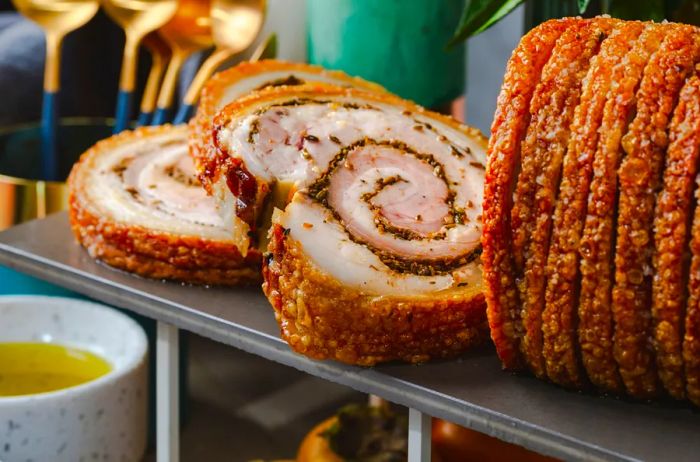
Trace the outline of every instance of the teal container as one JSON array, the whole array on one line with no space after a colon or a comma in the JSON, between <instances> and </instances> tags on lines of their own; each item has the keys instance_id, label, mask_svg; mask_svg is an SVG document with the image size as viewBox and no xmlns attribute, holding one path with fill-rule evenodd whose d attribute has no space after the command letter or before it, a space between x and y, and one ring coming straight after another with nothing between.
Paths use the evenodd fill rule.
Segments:
<instances>
[{"instance_id":1,"label":"teal container","mask_svg":"<svg viewBox=\"0 0 700 462\"><path fill-rule=\"evenodd\" d=\"M464 0L307 0L308 48L309 62L331 69L336 69L379 83L394 93L428 107L440 107L463 95L465 90L465 47L463 43L447 51L446 46L456 29L464 4Z\"/></svg>"},{"instance_id":2,"label":"teal container","mask_svg":"<svg viewBox=\"0 0 700 462\"><path fill-rule=\"evenodd\" d=\"M73 292L63 288L43 281L38 279L12 270L4 266L0 266L0 295L21 294L38 294L56 296L75 297L78 295Z\"/></svg>"}]
</instances>

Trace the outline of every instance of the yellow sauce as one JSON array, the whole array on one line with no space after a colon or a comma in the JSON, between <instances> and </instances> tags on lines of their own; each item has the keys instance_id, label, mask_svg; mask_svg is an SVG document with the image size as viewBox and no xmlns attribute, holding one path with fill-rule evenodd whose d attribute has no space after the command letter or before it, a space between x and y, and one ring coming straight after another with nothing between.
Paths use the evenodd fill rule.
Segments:
<instances>
[{"instance_id":1,"label":"yellow sauce","mask_svg":"<svg viewBox=\"0 0 700 462\"><path fill-rule=\"evenodd\" d=\"M102 358L90 352L60 345L45 343L0 343L0 397L34 394L47 392L75 386L95 379L107 373L111 370L110 364Z\"/></svg>"}]
</instances>

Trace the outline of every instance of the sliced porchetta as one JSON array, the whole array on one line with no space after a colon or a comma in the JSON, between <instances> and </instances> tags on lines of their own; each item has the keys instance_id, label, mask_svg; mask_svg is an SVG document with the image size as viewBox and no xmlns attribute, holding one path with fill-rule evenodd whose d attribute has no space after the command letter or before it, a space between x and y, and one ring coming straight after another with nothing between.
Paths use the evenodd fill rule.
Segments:
<instances>
[{"instance_id":1,"label":"sliced porchetta","mask_svg":"<svg viewBox=\"0 0 700 462\"><path fill-rule=\"evenodd\" d=\"M383 87L356 77L352 77L342 72L327 70L319 66L274 60L263 60L254 62L245 61L231 68L215 74L202 89L200 100L196 115L191 122L190 149L200 173L216 167L212 164L217 160L211 141L212 123L217 113L228 104L250 93L269 87L294 86L316 83L362 88L369 91L385 92ZM207 175L200 175L206 189L211 190Z\"/></svg>"},{"instance_id":2,"label":"sliced porchetta","mask_svg":"<svg viewBox=\"0 0 700 462\"><path fill-rule=\"evenodd\" d=\"M69 178L71 226L76 237L92 256L112 266L146 277L202 284L231 285L257 281L260 277L260 254L250 251L244 258L231 240L216 209L215 201L207 195L196 177L187 146L187 126L142 127L132 132L128 131L99 142L84 154L74 167Z\"/></svg>"},{"instance_id":3,"label":"sliced porchetta","mask_svg":"<svg viewBox=\"0 0 700 462\"><path fill-rule=\"evenodd\" d=\"M284 337L295 350L310 356L366 365L394 359L414 362L454 355L479 342L487 335L480 260L481 208L486 145L483 135L456 122L390 95L327 86L313 89L298 87L268 89L227 106L214 121L214 134L221 159L214 183L232 190L228 197L242 227L248 233L265 219L266 203L275 190L283 191L287 204L281 203L272 220L269 251L263 261L264 290L274 308Z\"/></svg>"}]
</instances>

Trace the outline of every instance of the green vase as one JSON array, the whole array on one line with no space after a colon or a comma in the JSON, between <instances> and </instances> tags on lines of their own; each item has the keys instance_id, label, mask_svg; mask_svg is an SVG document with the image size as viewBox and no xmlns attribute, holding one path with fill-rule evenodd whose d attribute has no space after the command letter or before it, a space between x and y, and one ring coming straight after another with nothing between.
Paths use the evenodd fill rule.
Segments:
<instances>
[{"instance_id":1,"label":"green vase","mask_svg":"<svg viewBox=\"0 0 700 462\"><path fill-rule=\"evenodd\" d=\"M465 0L307 0L308 46L309 62L331 69L337 69L379 83L394 93L428 107L435 107L443 105L462 95L465 89L465 49L463 43L447 51L446 45L456 29Z\"/></svg>"},{"instance_id":2,"label":"green vase","mask_svg":"<svg viewBox=\"0 0 700 462\"><path fill-rule=\"evenodd\" d=\"M588 5L583 17L591 17L602 14L608 14L613 17L627 20L660 21L666 19L691 24L700 24L700 0L650 0L646 1L624 0L591 0ZM527 0L525 10L525 31L549 19L580 15L578 0Z\"/></svg>"}]
</instances>

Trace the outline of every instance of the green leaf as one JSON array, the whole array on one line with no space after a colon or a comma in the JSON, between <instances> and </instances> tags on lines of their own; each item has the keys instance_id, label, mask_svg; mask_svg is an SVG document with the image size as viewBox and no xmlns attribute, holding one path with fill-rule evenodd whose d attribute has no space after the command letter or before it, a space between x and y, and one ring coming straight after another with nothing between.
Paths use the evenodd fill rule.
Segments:
<instances>
[{"instance_id":1,"label":"green leaf","mask_svg":"<svg viewBox=\"0 0 700 462\"><path fill-rule=\"evenodd\" d=\"M648 0L641 2L637 0L610 0L609 11L610 15L616 18L631 20L651 20L660 21L665 18L665 9L664 0Z\"/></svg>"},{"instance_id":2,"label":"green leaf","mask_svg":"<svg viewBox=\"0 0 700 462\"><path fill-rule=\"evenodd\" d=\"M464 10L455 34L448 44L448 48L453 46L458 43L487 29L505 16L525 0L468 0Z\"/></svg>"},{"instance_id":3,"label":"green leaf","mask_svg":"<svg viewBox=\"0 0 700 462\"><path fill-rule=\"evenodd\" d=\"M696 25L700 25L700 3L696 0L666 0L666 17L667 19L688 24Z\"/></svg>"},{"instance_id":4,"label":"green leaf","mask_svg":"<svg viewBox=\"0 0 700 462\"><path fill-rule=\"evenodd\" d=\"M590 2L590 0L578 0L578 2L579 10L580 14L584 14L586 11Z\"/></svg>"}]
</instances>

